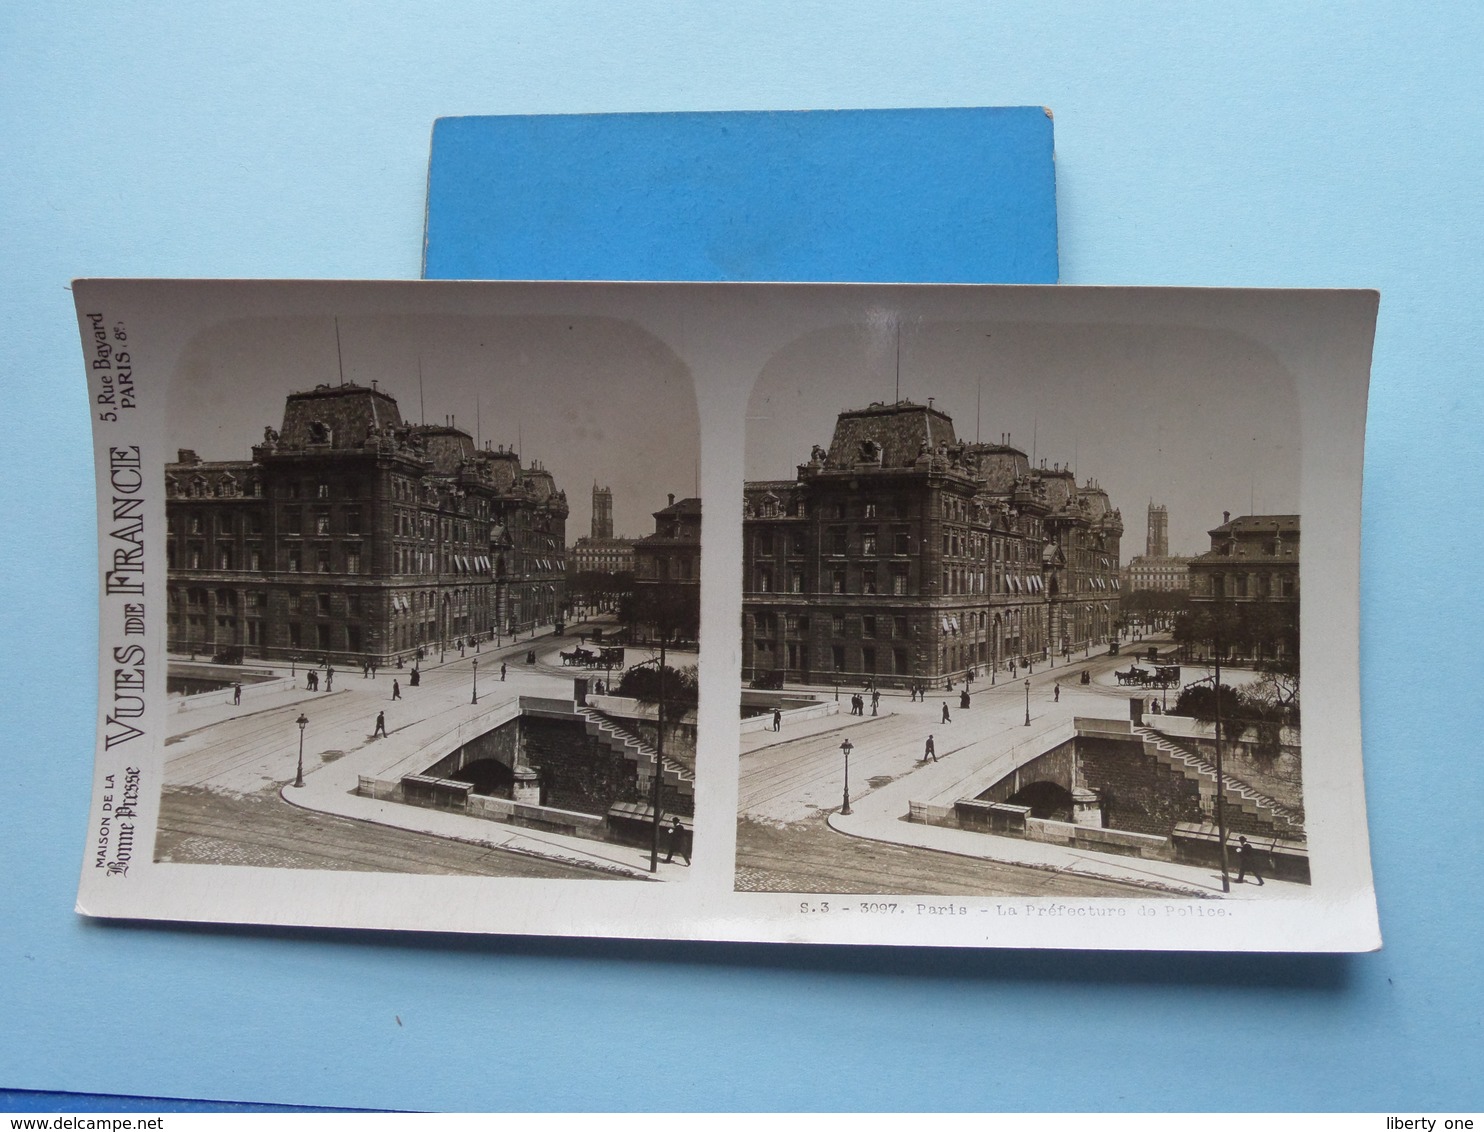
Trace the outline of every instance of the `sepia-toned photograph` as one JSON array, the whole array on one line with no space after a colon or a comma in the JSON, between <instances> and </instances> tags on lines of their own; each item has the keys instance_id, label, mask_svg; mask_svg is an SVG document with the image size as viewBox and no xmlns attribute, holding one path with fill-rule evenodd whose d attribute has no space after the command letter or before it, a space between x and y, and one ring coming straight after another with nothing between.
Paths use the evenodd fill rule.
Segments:
<instances>
[{"instance_id":1,"label":"sepia-toned photograph","mask_svg":"<svg viewBox=\"0 0 1484 1132\"><path fill-rule=\"evenodd\" d=\"M743 891L952 895L1281 899L1310 885L1300 675L1302 443L1299 378L1249 338L1171 319L1169 307L1148 323L946 319L924 314L837 326L787 344L760 374L749 405L743 518L742 707L736 888Z\"/></svg>"},{"instance_id":2,"label":"sepia-toned photograph","mask_svg":"<svg viewBox=\"0 0 1484 1132\"><path fill-rule=\"evenodd\" d=\"M195 334L169 376L168 459L163 472L166 529L168 724L155 858L157 862L544 878L674 879L690 863L694 812L701 505L695 493L699 435L691 376L658 342L615 320L558 316L346 316L324 313L235 318Z\"/></svg>"},{"instance_id":3,"label":"sepia-toned photograph","mask_svg":"<svg viewBox=\"0 0 1484 1132\"><path fill-rule=\"evenodd\" d=\"M1362 790L1358 666L1359 491L1374 294L910 285L84 280L74 284L95 435L100 598L99 737L78 908L94 916L573 936L959 946L1356 949L1377 939Z\"/></svg>"}]
</instances>

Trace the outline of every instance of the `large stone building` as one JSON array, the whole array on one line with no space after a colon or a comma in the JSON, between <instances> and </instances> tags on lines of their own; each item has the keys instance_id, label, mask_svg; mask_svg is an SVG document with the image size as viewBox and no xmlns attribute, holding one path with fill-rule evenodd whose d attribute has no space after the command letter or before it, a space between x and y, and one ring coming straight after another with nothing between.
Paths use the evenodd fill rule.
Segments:
<instances>
[{"instance_id":1,"label":"large stone building","mask_svg":"<svg viewBox=\"0 0 1484 1132\"><path fill-rule=\"evenodd\" d=\"M1148 524L1145 555L1132 558L1122 572L1124 593L1148 592L1173 593L1188 591L1189 586L1187 572L1189 557L1170 555L1168 548L1167 507L1150 502L1148 509Z\"/></svg>"},{"instance_id":2,"label":"large stone building","mask_svg":"<svg viewBox=\"0 0 1484 1132\"><path fill-rule=\"evenodd\" d=\"M1228 511L1223 513L1223 524L1209 531L1211 550L1189 560L1190 594L1194 609L1223 602L1237 614L1242 638L1235 643L1239 650L1260 658L1284 657L1297 647L1300 580L1300 517L1296 515L1248 515L1233 519Z\"/></svg>"},{"instance_id":3,"label":"large stone building","mask_svg":"<svg viewBox=\"0 0 1484 1132\"><path fill-rule=\"evenodd\" d=\"M701 499L692 497L677 501L670 493L667 506L653 513L655 532L634 542L634 589L638 613L634 628L642 640L662 636L694 642L699 632L700 599Z\"/></svg>"},{"instance_id":4,"label":"large stone building","mask_svg":"<svg viewBox=\"0 0 1484 1132\"><path fill-rule=\"evenodd\" d=\"M613 531L613 495L610 487L599 487L595 482L592 495L591 536L579 538L568 552L568 565L572 574L632 574L634 570L634 540L622 537L615 537Z\"/></svg>"},{"instance_id":5,"label":"large stone building","mask_svg":"<svg viewBox=\"0 0 1484 1132\"><path fill-rule=\"evenodd\" d=\"M1190 560L1189 568L1191 599L1196 602L1226 599L1238 603L1261 603L1297 606L1299 597L1300 519L1298 515L1249 515L1233 519L1228 511L1223 513L1223 524L1209 531L1211 550Z\"/></svg>"},{"instance_id":6,"label":"large stone building","mask_svg":"<svg viewBox=\"0 0 1484 1132\"><path fill-rule=\"evenodd\" d=\"M743 679L766 677L794 682L870 681L897 685L955 677L1008 663L1105 645L1117 619L1121 515L1094 481L1078 486L1072 472L1059 466L1033 468L1024 452L1010 444L959 443L950 416L932 407L904 401L840 413L829 450L817 446L793 479L745 484Z\"/></svg>"},{"instance_id":7,"label":"large stone building","mask_svg":"<svg viewBox=\"0 0 1484 1132\"><path fill-rule=\"evenodd\" d=\"M166 469L167 548L169 575L168 645L173 652L214 655L224 653L274 659L387 660L472 636L486 637L551 621L563 606L566 497L538 462L524 468L516 452L476 448L471 437L453 425L406 425L393 398L375 389L343 383L288 395L281 429L267 428L247 460L206 462L184 448Z\"/></svg>"}]
</instances>

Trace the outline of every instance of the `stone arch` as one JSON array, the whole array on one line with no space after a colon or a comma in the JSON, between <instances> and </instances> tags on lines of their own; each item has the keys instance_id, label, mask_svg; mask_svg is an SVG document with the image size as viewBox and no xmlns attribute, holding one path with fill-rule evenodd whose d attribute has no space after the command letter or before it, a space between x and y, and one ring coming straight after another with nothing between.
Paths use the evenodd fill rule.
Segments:
<instances>
[{"instance_id":1,"label":"stone arch","mask_svg":"<svg viewBox=\"0 0 1484 1132\"><path fill-rule=\"evenodd\" d=\"M1037 780L1024 786L1006 800L1010 804L1030 807L1032 817L1065 821L1073 821L1073 795L1063 785L1047 780Z\"/></svg>"},{"instance_id":2,"label":"stone arch","mask_svg":"<svg viewBox=\"0 0 1484 1132\"><path fill-rule=\"evenodd\" d=\"M512 798L515 780L512 767L497 757L485 757L471 761L448 777L455 780L470 783L473 793L503 798Z\"/></svg>"}]
</instances>

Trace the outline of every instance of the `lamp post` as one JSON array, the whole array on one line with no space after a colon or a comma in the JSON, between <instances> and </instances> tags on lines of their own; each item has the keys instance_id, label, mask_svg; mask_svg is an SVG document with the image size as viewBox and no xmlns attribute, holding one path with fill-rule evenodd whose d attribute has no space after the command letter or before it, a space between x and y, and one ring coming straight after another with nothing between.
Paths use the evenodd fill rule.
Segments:
<instances>
[{"instance_id":1,"label":"lamp post","mask_svg":"<svg viewBox=\"0 0 1484 1132\"><path fill-rule=\"evenodd\" d=\"M472 661L473 683L473 689L471 703L477 705L478 701L477 688L477 677L478 659L476 658Z\"/></svg>"},{"instance_id":2,"label":"lamp post","mask_svg":"<svg viewBox=\"0 0 1484 1132\"><path fill-rule=\"evenodd\" d=\"M854 746L847 737L842 743L840 748L844 756L844 780L843 803L840 813L843 817L851 814L849 795L849 757Z\"/></svg>"},{"instance_id":3,"label":"lamp post","mask_svg":"<svg viewBox=\"0 0 1484 1132\"><path fill-rule=\"evenodd\" d=\"M299 737L298 760L296 776L293 786L302 788L304 784L303 777L303 747L304 735L308 720L302 712L296 721L299 731Z\"/></svg>"},{"instance_id":4,"label":"lamp post","mask_svg":"<svg viewBox=\"0 0 1484 1132\"><path fill-rule=\"evenodd\" d=\"M1030 727L1029 695L1031 683L1029 679L1024 680L1025 694L1025 715L1024 726Z\"/></svg>"}]
</instances>

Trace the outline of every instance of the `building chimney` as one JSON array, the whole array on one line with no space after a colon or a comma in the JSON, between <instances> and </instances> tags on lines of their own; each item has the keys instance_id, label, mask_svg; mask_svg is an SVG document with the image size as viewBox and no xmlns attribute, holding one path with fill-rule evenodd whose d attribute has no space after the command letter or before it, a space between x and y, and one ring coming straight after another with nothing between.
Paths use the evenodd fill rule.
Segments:
<instances>
[{"instance_id":1,"label":"building chimney","mask_svg":"<svg viewBox=\"0 0 1484 1132\"><path fill-rule=\"evenodd\" d=\"M1223 511L1223 523L1225 524L1230 522L1230 511Z\"/></svg>"},{"instance_id":2,"label":"building chimney","mask_svg":"<svg viewBox=\"0 0 1484 1132\"><path fill-rule=\"evenodd\" d=\"M668 505L673 506L675 502L675 497L674 493L668 493Z\"/></svg>"}]
</instances>

